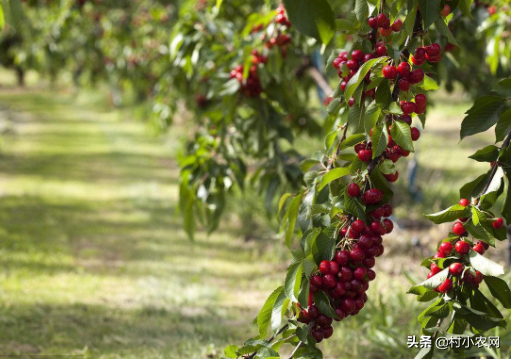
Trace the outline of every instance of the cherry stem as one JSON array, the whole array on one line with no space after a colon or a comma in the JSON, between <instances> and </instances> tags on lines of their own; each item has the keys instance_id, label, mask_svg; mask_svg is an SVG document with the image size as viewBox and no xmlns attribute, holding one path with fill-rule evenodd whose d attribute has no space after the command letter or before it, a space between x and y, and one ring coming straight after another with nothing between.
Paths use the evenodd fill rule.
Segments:
<instances>
[{"instance_id":1,"label":"cherry stem","mask_svg":"<svg viewBox=\"0 0 511 359\"><path fill-rule=\"evenodd\" d=\"M289 358L289 359L293 359L293 357L296 352L300 347L302 345L302 341L300 341L294 349Z\"/></svg>"}]
</instances>

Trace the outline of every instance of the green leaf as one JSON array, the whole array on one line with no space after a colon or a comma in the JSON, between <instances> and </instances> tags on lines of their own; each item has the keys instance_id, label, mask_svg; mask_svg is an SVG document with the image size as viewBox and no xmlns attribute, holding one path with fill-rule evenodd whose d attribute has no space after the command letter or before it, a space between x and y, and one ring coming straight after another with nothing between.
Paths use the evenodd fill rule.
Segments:
<instances>
[{"instance_id":1,"label":"green leaf","mask_svg":"<svg viewBox=\"0 0 511 359\"><path fill-rule=\"evenodd\" d=\"M349 196L345 190L344 196L345 202L345 208L347 212L359 218L364 220L366 217L365 212L366 208L365 206L359 198Z\"/></svg>"},{"instance_id":2,"label":"green leaf","mask_svg":"<svg viewBox=\"0 0 511 359\"><path fill-rule=\"evenodd\" d=\"M257 323L259 331L259 335L262 339L266 337L267 330L270 325L274 305L277 299L284 289L284 287L280 286L273 292L270 295L261 309L257 317Z\"/></svg>"},{"instance_id":3,"label":"green leaf","mask_svg":"<svg viewBox=\"0 0 511 359\"><path fill-rule=\"evenodd\" d=\"M429 76L425 75L422 84L419 86L422 88L426 91L435 91L439 89L439 86L437 82Z\"/></svg>"},{"instance_id":4,"label":"green leaf","mask_svg":"<svg viewBox=\"0 0 511 359\"><path fill-rule=\"evenodd\" d=\"M386 79L381 82L376 91L375 98L377 105L382 109L387 109L392 100L392 95L390 91L389 81L390 80Z\"/></svg>"},{"instance_id":5,"label":"green leaf","mask_svg":"<svg viewBox=\"0 0 511 359\"><path fill-rule=\"evenodd\" d=\"M391 134L392 138L399 146L408 151L414 152L413 142L411 136L411 130L409 125L404 122L399 121L395 121L391 128Z\"/></svg>"},{"instance_id":6,"label":"green leaf","mask_svg":"<svg viewBox=\"0 0 511 359\"><path fill-rule=\"evenodd\" d=\"M366 22L369 15L369 8L367 2L367 0L356 0L355 7L355 12L357 20L361 23L362 23Z\"/></svg>"},{"instance_id":7,"label":"green leaf","mask_svg":"<svg viewBox=\"0 0 511 359\"><path fill-rule=\"evenodd\" d=\"M461 140L468 136L477 134L485 131L497 123L504 101L502 98L488 95L481 97L476 100L474 106L466 113L468 114L463 120L460 134Z\"/></svg>"},{"instance_id":8,"label":"green leaf","mask_svg":"<svg viewBox=\"0 0 511 359\"><path fill-rule=\"evenodd\" d=\"M188 171L183 171L180 176L180 185L179 200L180 210L184 221L183 226L189 238L192 240L194 239L195 227L194 205L195 201L195 194L190 187L191 185L188 180Z\"/></svg>"},{"instance_id":9,"label":"green leaf","mask_svg":"<svg viewBox=\"0 0 511 359\"><path fill-rule=\"evenodd\" d=\"M348 120L349 132L355 134L364 132L364 120L365 108L364 104L360 104L356 103L349 110Z\"/></svg>"},{"instance_id":10,"label":"green leaf","mask_svg":"<svg viewBox=\"0 0 511 359\"><path fill-rule=\"evenodd\" d=\"M406 30L406 34L408 35L412 35L416 17L417 11L417 10L416 6L412 6L412 8L408 13L404 22L404 29Z\"/></svg>"},{"instance_id":11,"label":"green leaf","mask_svg":"<svg viewBox=\"0 0 511 359\"><path fill-rule=\"evenodd\" d=\"M346 19L336 19L335 23L336 25L336 30L339 31L348 31L350 32L355 30L356 28L354 23L353 22Z\"/></svg>"},{"instance_id":12,"label":"green leaf","mask_svg":"<svg viewBox=\"0 0 511 359\"><path fill-rule=\"evenodd\" d=\"M297 298L300 288L303 269L303 265L301 261L300 263L293 264L288 268L286 277L285 282L285 287L284 291L287 298L288 298L293 302L297 302Z\"/></svg>"},{"instance_id":13,"label":"green leaf","mask_svg":"<svg viewBox=\"0 0 511 359\"><path fill-rule=\"evenodd\" d=\"M440 34L447 38L449 42L450 43L454 45L459 47L459 46L451 31L447 25L442 17L440 17L435 21L435 25Z\"/></svg>"},{"instance_id":14,"label":"green leaf","mask_svg":"<svg viewBox=\"0 0 511 359\"><path fill-rule=\"evenodd\" d=\"M507 283L503 280L499 278L492 276L484 276L484 280L488 287L491 293L496 299L500 301L503 306L507 309L511 309L511 292L509 287Z\"/></svg>"},{"instance_id":15,"label":"green leaf","mask_svg":"<svg viewBox=\"0 0 511 359\"><path fill-rule=\"evenodd\" d=\"M3 29L5 26L5 18L3 8L1 2L0 3L0 29Z\"/></svg>"},{"instance_id":16,"label":"green leaf","mask_svg":"<svg viewBox=\"0 0 511 359\"><path fill-rule=\"evenodd\" d=\"M373 128L372 140L373 144L372 152L373 159L381 155L385 150L387 146L388 142L388 137L384 123L380 120Z\"/></svg>"},{"instance_id":17,"label":"green leaf","mask_svg":"<svg viewBox=\"0 0 511 359\"><path fill-rule=\"evenodd\" d=\"M315 262L319 263L323 260L331 260L333 257L335 249L335 242L334 238L328 236L321 232L316 238L312 246L312 252Z\"/></svg>"},{"instance_id":18,"label":"green leaf","mask_svg":"<svg viewBox=\"0 0 511 359\"><path fill-rule=\"evenodd\" d=\"M20 23L23 16L23 8L20 0L9 0L10 7L12 20L15 27L18 28L20 27Z\"/></svg>"},{"instance_id":19,"label":"green leaf","mask_svg":"<svg viewBox=\"0 0 511 359\"><path fill-rule=\"evenodd\" d=\"M479 150L474 154L468 157L475 160L479 162L491 162L496 161L499 155L499 148L493 145L489 145L480 150Z\"/></svg>"},{"instance_id":20,"label":"green leaf","mask_svg":"<svg viewBox=\"0 0 511 359\"><path fill-rule=\"evenodd\" d=\"M300 169L304 172L306 172L310 170L311 168L320 163L320 161L313 159L304 159L300 164Z\"/></svg>"},{"instance_id":21,"label":"green leaf","mask_svg":"<svg viewBox=\"0 0 511 359\"><path fill-rule=\"evenodd\" d=\"M377 106L376 102L372 102L368 107L365 113L364 124L366 134L367 132L368 134L373 127L374 127L378 120L382 112L380 107Z\"/></svg>"},{"instance_id":22,"label":"green leaf","mask_svg":"<svg viewBox=\"0 0 511 359\"><path fill-rule=\"evenodd\" d=\"M476 207L472 207L472 220L474 225L477 226L480 222L484 222L487 220L487 216Z\"/></svg>"},{"instance_id":23,"label":"green leaf","mask_svg":"<svg viewBox=\"0 0 511 359\"><path fill-rule=\"evenodd\" d=\"M456 204L440 212L434 214L424 215L429 219L435 224L439 224L453 221L459 218L465 217L469 214L467 207L464 207L458 204Z\"/></svg>"},{"instance_id":24,"label":"green leaf","mask_svg":"<svg viewBox=\"0 0 511 359\"><path fill-rule=\"evenodd\" d=\"M424 24L424 29L427 30L437 19L440 15L440 8L441 0L419 0L419 8L421 12L423 18Z\"/></svg>"},{"instance_id":25,"label":"green leaf","mask_svg":"<svg viewBox=\"0 0 511 359\"><path fill-rule=\"evenodd\" d=\"M321 291L319 291L314 294L314 300L315 304L321 313L329 317L334 318L338 318L337 314L336 314L334 309L330 306L330 302L326 294Z\"/></svg>"},{"instance_id":26,"label":"green leaf","mask_svg":"<svg viewBox=\"0 0 511 359\"><path fill-rule=\"evenodd\" d=\"M382 161L379 166L380 171L384 174L394 174L397 170L395 165L391 160L385 159L387 160Z\"/></svg>"},{"instance_id":27,"label":"green leaf","mask_svg":"<svg viewBox=\"0 0 511 359\"><path fill-rule=\"evenodd\" d=\"M473 250L469 251L469 260L472 266L481 273L486 276L490 276L497 277L504 274L504 270L502 266L492 261Z\"/></svg>"},{"instance_id":28,"label":"green leaf","mask_svg":"<svg viewBox=\"0 0 511 359\"><path fill-rule=\"evenodd\" d=\"M220 9L223 2L223 0L216 0L216 5L217 9Z\"/></svg>"},{"instance_id":29,"label":"green leaf","mask_svg":"<svg viewBox=\"0 0 511 359\"><path fill-rule=\"evenodd\" d=\"M285 241L287 246L290 247L292 238L294 231L300 206L302 199L303 191L300 194L294 197L290 204L282 221L281 225L280 232L285 234Z\"/></svg>"},{"instance_id":30,"label":"green leaf","mask_svg":"<svg viewBox=\"0 0 511 359\"><path fill-rule=\"evenodd\" d=\"M440 272L423 282L410 288L409 292L407 293L415 294L416 289L421 286L429 289L433 289L437 287L447 279L449 273L449 269L447 268Z\"/></svg>"},{"instance_id":31,"label":"green leaf","mask_svg":"<svg viewBox=\"0 0 511 359\"><path fill-rule=\"evenodd\" d=\"M297 30L306 35L314 38L320 41L324 44L329 44L335 33L335 15L327 0L316 0L312 1L308 0L284 0L284 4L291 22Z\"/></svg>"},{"instance_id":32,"label":"green leaf","mask_svg":"<svg viewBox=\"0 0 511 359\"><path fill-rule=\"evenodd\" d=\"M351 147L365 140L365 134L364 134L358 133L360 134L354 134L348 137L341 143L340 147L340 151L341 151L349 147Z\"/></svg>"},{"instance_id":33,"label":"green leaf","mask_svg":"<svg viewBox=\"0 0 511 359\"><path fill-rule=\"evenodd\" d=\"M478 196L482 191L483 190L487 180L489 179L489 172L479 176L479 177L474 180L464 185L460 190L460 198L465 198L478 197Z\"/></svg>"},{"instance_id":34,"label":"green leaf","mask_svg":"<svg viewBox=\"0 0 511 359\"><path fill-rule=\"evenodd\" d=\"M338 129L332 131L325 137L324 146L327 151L331 148L336 138L339 131Z\"/></svg>"},{"instance_id":35,"label":"green leaf","mask_svg":"<svg viewBox=\"0 0 511 359\"><path fill-rule=\"evenodd\" d=\"M238 358L237 352L239 349L239 347L235 345L230 345L226 347L224 351L224 355L228 358L234 358L234 359Z\"/></svg>"},{"instance_id":36,"label":"green leaf","mask_svg":"<svg viewBox=\"0 0 511 359\"><path fill-rule=\"evenodd\" d=\"M488 244L494 247L495 245L495 240L494 240L492 232L488 230L486 226L481 223L477 225L476 225L470 221L469 221L464 224L465 229L469 232L468 233L471 235L475 238L479 239Z\"/></svg>"},{"instance_id":37,"label":"green leaf","mask_svg":"<svg viewBox=\"0 0 511 359\"><path fill-rule=\"evenodd\" d=\"M493 90L496 93L501 96L505 98L507 98L511 97L511 78L507 78L502 80L501 80Z\"/></svg>"},{"instance_id":38,"label":"green leaf","mask_svg":"<svg viewBox=\"0 0 511 359\"><path fill-rule=\"evenodd\" d=\"M282 291L279 295L273 306L271 320L271 328L274 333L278 331L282 324L282 320L284 315L287 310L290 301Z\"/></svg>"},{"instance_id":39,"label":"green leaf","mask_svg":"<svg viewBox=\"0 0 511 359\"><path fill-rule=\"evenodd\" d=\"M471 6L474 0L460 0L458 3L458 8L463 14L465 16L471 19L473 19L472 13L471 10Z\"/></svg>"},{"instance_id":40,"label":"green leaf","mask_svg":"<svg viewBox=\"0 0 511 359\"><path fill-rule=\"evenodd\" d=\"M352 97L358 87L372 67L387 59L386 57L382 57L378 58L372 59L363 64L357 72L349 81L346 87L345 92L345 98L348 99Z\"/></svg>"},{"instance_id":41,"label":"green leaf","mask_svg":"<svg viewBox=\"0 0 511 359\"><path fill-rule=\"evenodd\" d=\"M503 140L504 140L505 136L511 131L511 108L510 108L501 114L496 126L495 130L496 136L496 141L499 142Z\"/></svg>"},{"instance_id":42,"label":"green leaf","mask_svg":"<svg viewBox=\"0 0 511 359\"><path fill-rule=\"evenodd\" d=\"M432 359L433 357L435 345L430 345L432 346L428 347L427 346L421 349L414 359Z\"/></svg>"},{"instance_id":43,"label":"green leaf","mask_svg":"<svg viewBox=\"0 0 511 359\"><path fill-rule=\"evenodd\" d=\"M335 168L326 173L323 177L319 185L318 190L319 191L320 191L327 185L333 181L350 174L350 170L347 166L342 168Z\"/></svg>"}]
</instances>

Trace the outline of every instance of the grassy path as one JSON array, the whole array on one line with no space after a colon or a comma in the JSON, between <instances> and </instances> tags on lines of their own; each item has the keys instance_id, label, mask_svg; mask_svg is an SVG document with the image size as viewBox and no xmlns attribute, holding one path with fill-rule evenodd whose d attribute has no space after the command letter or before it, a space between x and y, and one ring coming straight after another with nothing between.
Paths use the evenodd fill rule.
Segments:
<instances>
[{"instance_id":1,"label":"grassy path","mask_svg":"<svg viewBox=\"0 0 511 359\"><path fill-rule=\"evenodd\" d=\"M267 262L255 267L249 263L261 257L262 247L254 244L248 247L225 232L190 243L185 237L175 212L177 199L176 166L170 157L175 148L179 133L165 140L146 135L142 124L119 121L119 114L79 105L69 97L34 92L16 94L0 93L0 102L11 114L14 133L4 136L0 164L0 355L15 354L84 354L89 358L196 358L215 357L229 340L240 340L246 336L246 317L252 317L267 293L260 290L272 277L273 266Z\"/></svg>"}]
</instances>

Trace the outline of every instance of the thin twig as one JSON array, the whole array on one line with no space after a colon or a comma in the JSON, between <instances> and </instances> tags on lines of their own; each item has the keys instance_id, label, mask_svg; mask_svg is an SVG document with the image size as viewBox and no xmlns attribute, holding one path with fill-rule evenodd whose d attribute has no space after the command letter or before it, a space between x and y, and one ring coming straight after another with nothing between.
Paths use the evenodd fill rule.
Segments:
<instances>
[{"instance_id":1,"label":"thin twig","mask_svg":"<svg viewBox=\"0 0 511 359\"><path fill-rule=\"evenodd\" d=\"M338 155L339 155L341 148L341 146L343 142L346 138L347 134L348 124L346 124L344 130L343 135L338 144L334 153L330 159L327 167L326 172L328 172L332 169L333 165L336 160Z\"/></svg>"},{"instance_id":2,"label":"thin twig","mask_svg":"<svg viewBox=\"0 0 511 359\"><path fill-rule=\"evenodd\" d=\"M302 344L302 341L300 341L291 354L289 358L290 359L292 359L297 350L299 349Z\"/></svg>"},{"instance_id":3,"label":"thin twig","mask_svg":"<svg viewBox=\"0 0 511 359\"><path fill-rule=\"evenodd\" d=\"M274 335L268 340L269 342L273 341L276 337L285 331L289 326L289 324L286 324L277 331L275 335ZM255 352L251 354L245 359L253 359L257 353L258 352Z\"/></svg>"}]
</instances>

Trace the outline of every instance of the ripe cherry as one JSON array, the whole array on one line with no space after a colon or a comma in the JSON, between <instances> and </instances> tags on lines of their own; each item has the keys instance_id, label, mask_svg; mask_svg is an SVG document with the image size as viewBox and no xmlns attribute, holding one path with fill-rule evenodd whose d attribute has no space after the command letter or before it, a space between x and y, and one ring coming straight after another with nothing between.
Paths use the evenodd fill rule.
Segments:
<instances>
[{"instance_id":1,"label":"ripe cherry","mask_svg":"<svg viewBox=\"0 0 511 359\"><path fill-rule=\"evenodd\" d=\"M350 183L348 186L347 190L347 194L351 197L357 197L359 196L361 191L359 185L355 183Z\"/></svg>"},{"instance_id":2,"label":"ripe cherry","mask_svg":"<svg viewBox=\"0 0 511 359\"><path fill-rule=\"evenodd\" d=\"M415 102L417 106L426 106L427 102L427 99L425 95L423 94L419 94L415 96Z\"/></svg>"},{"instance_id":3,"label":"ripe cherry","mask_svg":"<svg viewBox=\"0 0 511 359\"><path fill-rule=\"evenodd\" d=\"M324 334L324 339L326 339L330 338L333 334L333 332L334 330L332 326L327 326L323 328L322 327L323 336Z\"/></svg>"},{"instance_id":4,"label":"ripe cherry","mask_svg":"<svg viewBox=\"0 0 511 359\"><path fill-rule=\"evenodd\" d=\"M344 266L342 266L340 272L338 276L344 282L350 282L353 277L353 272L350 267ZM347 285L346 289L349 289L351 288L351 284L349 287Z\"/></svg>"},{"instance_id":5,"label":"ripe cherry","mask_svg":"<svg viewBox=\"0 0 511 359\"><path fill-rule=\"evenodd\" d=\"M316 320L316 322L319 326L324 327L331 325L332 321L332 319L323 314L319 314Z\"/></svg>"},{"instance_id":6,"label":"ripe cherry","mask_svg":"<svg viewBox=\"0 0 511 359\"><path fill-rule=\"evenodd\" d=\"M504 226L504 222L502 218L498 218L492 223L494 224L492 224L495 229L499 229L503 227Z\"/></svg>"},{"instance_id":7,"label":"ripe cherry","mask_svg":"<svg viewBox=\"0 0 511 359\"><path fill-rule=\"evenodd\" d=\"M355 303L353 299L349 298L345 298L342 302L341 307L344 312L349 314L355 311Z\"/></svg>"},{"instance_id":8,"label":"ripe cherry","mask_svg":"<svg viewBox=\"0 0 511 359\"><path fill-rule=\"evenodd\" d=\"M366 249L371 247L373 244L371 237L369 235L363 234L359 239L357 243L362 249Z\"/></svg>"},{"instance_id":9,"label":"ripe cherry","mask_svg":"<svg viewBox=\"0 0 511 359\"><path fill-rule=\"evenodd\" d=\"M362 61L364 57L364 53L360 50L353 50L351 54L351 58L354 60L358 61Z\"/></svg>"},{"instance_id":10,"label":"ripe cherry","mask_svg":"<svg viewBox=\"0 0 511 359\"><path fill-rule=\"evenodd\" d=\"M453 247L452 243L448 242L444 242L440 244L439 248L439 252L441 252L448 256L452 252L453 248Z\"/></svg>"},{"instance_id":11,"label":"ripe cherry","mask_svg":"<svg viewBox=\"0 0 511 359\"><path fill-rule=\"evenodd\" d=\"M484 277L482 273L478 271L476 271L476 276L475 274L474 282L475 284L479 284L483 281Z\"/></svg>"},{"instance_id":12,"label":"ripe cherry","mask_svg":"<svg viewBox=\"0 0 511 359\"><path fill-rule=\"evenodd\" d=\"M416 70L415 70L410 73L409 80L412 84L417 84L423 81L424 77L424 73L423 70L419 69L418 69Z\"/></svg>"},{"instance_id":13,"label":"ripe cherry","mask_svg":"<svg viewBox=\"0 0 511 359\"><path fill-rule=\"evenodd\" d=\"M299 313L298 320L298 321L306 324L310 323L311 319L308 314L307 311L302 311Z\"/></svg>"},{"instance_id":14,"label":"ripe cherry","mask_svg":"<svg viewBox=\"0 0 511 359\"><path fill-rule=\"evenodd\" d=\"M354 70L355 71L359 69L359 65L358 61L352 59L347 61L347 66L350 70Z\"/></svg>"},{"instance_id":15,"label":"ripe cherry","mask_svg":"<svg viewBox=\"0 0 511 359\"><path fill-rule=\"evenodd\" d=\"M368 23L369 25L372 29L376 29L378 27L377 20L376 18L372 17L368 19Z\"/></svg>"},{"instance_id":16,"label":"ripe cherry","mask_svg":"<svg viewBox=\"0 0 511 359\"><path fill-rule=\"evenodd\" d=\"M478 244L474 245L473 250L480 254L481 255L483 255L485 253L485 249L483 245L480 243L476 243Z\"/></svg>"},{"instance_id":17,"label":"ripe cherry","mask_svg":"<svg viewBox=\"0 0 511 359\"><path fill-rule=\"evenodd\" d=\"M366 268L362 267L357 267L354 271L354 275L355 279L361 280L365 280L364 279L368 272Z\"/></svg>"},{"instance_id":18,"label":"ripe cherry","mask_svg":"<svg viewBox=\"0 0 511 359\"><path fill-rule=\"evenodd\" d=\"M441 46L437 43L433 43L425 48L426 54L430 56L436 56L440 54L441 52Z\"/></svg>"},{"instance_id":19,"label":"ripe cherry","mask_svg":"<svg viewBox=\"0 0 511 359\"><path fill-rule=\"evenodd\" d=\"M392 33L392 28L390 27L382 27L382 29L381 27L379 31L381 35L381 36L386 37L390 36Z\"/></svg>"},{"instance_id":20,"label":"ripe cherry","mask_svg":"<svg viewBox=\"0 0 511 359\"><path fill-rule=\"evenodd\" d=\"M342 309L339 308L335 309L335 312L339 318L340 319L334 318L336 321L340 321L345 318L346 314L345 313Z\"/></svg>"},{"instance_id":21,"label":"ripe cherry","mask_svg":"<svg viewBox=\"0 0 511 359\"><path fill-rule=\"evenodd\" d=\"M401 30L403 23L400 19L396 19L398 20L395 20L391 27L394 32L399 32Z\"/></svg>"},{"instance_id":22,"label":"ripe cherry","mask_svg":"<svg viewBox=\"0 0 511 359\"><path fill-rule=\"evenodd\" d=\"M452 263L449 267L449 271L453 276L457 276L461 275L464 269L464 267L461 263L457 262L456 263Z\"/></svg>"},{"instance_id":23,"label":"ripe cherry","mask_svg":"<svg viewBox=\"0 0 511 359\"><path fill-rule=\"evenodd\" d=\"M375 264L375 259L373 258L367 258L363 260L362 263L366 268L373 268Z\"/></svg>"},{"instance_id":24,"label":"ripe cherry","mask_svg":"<svg viewBox=\"0 0 511 359\"><path fill-rule=\"evenodd\" d=\"M319 275L315 275L311 277L311 283L318 288L321 288L323 285L323 279Z\"/></svg>"},{"instance_id":25,"label":"ripe cherry","mask_svg":"<svg viewBox=\"0 0 511 359\"><path fill-rule=\"evenodd\" d=\"M386 56L387 54L387 49L383 44L382 46L378 46L376 51L378 56Z\"/></svg>"},{"instance_id":26,"label":"ripe cherry","mask_svg":"<svg viewBox=\"0 0 511 359\"><path fill-rule=\"evenodd\" d=\"M467 199L463 198L459 200L459 205L464 206L462 207L467 207L470 203L471 202Z\"/></svg>"},{"instance_id":27,"label":"ripe cherry","mask_svg":"<svg viewBox=\"0 0 511 359\"><path fill-rule=\"evenodd\" d=\"M392 232L394 228L394 224L393 223L390 219L384 219L383 222L383 226L386 230L386 234L388 234Z\"/></svg>"},{"instance_id":28,"label":"ripe cherry","mask_svg":"<svg viewBox=\"0 0 511 359\"><path fill-rule=\"evenodd\" d=\"M434 275L440 272L441 270L441 268L435 263L431 263L430 268L431 273Z\"/></svg>"},{"instance_id":29,"label":"ripe cherry","mask_svg":"<svg viewBox=\"0 0 511 359\"><path fill-rule=\"evenodd\" d=\"M450 290L452 289L452 280L449 278L447 278L443 283L438 286L438 290L442 293L446 293Z\"/></svg>"},{"instance_id":30,"label":"ripe cherry","mask_svg":"<svg viewBox=\"0 0 511 359\"><path fill-rule=\"evenodd\" d=\"M384 193L380 190L375 188L372 188L364 193L362 197L363 202L366 204L374 204L378 203L382 201L384 197Z\"/></svg>"},{"instance_id":31,"label":"ripe cherry","mask_svg":"<svg viewBox=\"0 0 511 359\"><path fill-rule=\"evenodd\" d=\"M334 275L330 274L326 274L323 278L323 285L327 288L331 288L335 287L336 283L336 279Z\"/></svg>"},{"instance_id":32,"label":"ripe cherry","mask_svg":"<svg viewBox=\"0 0 511 359\"><path fill-rule=\"evenodd\" d=\"M319 343L323 341L324 337L323 331L319 329L315 329L317 330L313 330L312 333L313 338L315 339L317 343Z\"/></svg>"},{"instance_id":33,"label":"ripe cherry","mask_svg":"<svg viewBox=\"0 0 511 359\"><path fill-rule=\"evenodd\" d=\"M470 246L467 242L459 240L455 245L455 249L458 253L463 255L468 253L470 250Z\"/></svg>"},{"instance_id":34,"label":"ripe cherry","mask_svg":"<svg viewBox=\"0 0 511 359\"><path fill-rule=\"evenodd\" d=\"M364 252L359 248L355 248L350 251L350 259L354 262L361 262L365 257Z\"/></svg>"},{"instance_id":35,"label":"ripe cherry","mask_svg":"<svg viewBox=\"0 0 511 359\"><path fill-rule=\"evenodd\" d=\"M390 25L390 21L385 14L379 14L376 18L378 27L385 27Z\"/></svg>"},{"instance_id":36,"label":"ripe cherry","mask_svg":"<svg viewBox=\"0 0 511 359\"><path fill-rule=\"evenodd\" d=\"M394 79L397 77L398 73L398 69L395 68L397 67L391 66L384 66L382 72L383 72L383 76L388 79Z\"/></svg>"},{"instance_id":37,"label":"ripe cherry","mask_svg":"<svg viewBox=\"0 0 511 359\"><path fill-rule=\"evenodd\" d=\"M362 220L358 219L359 220L354 221L351 226L351 229L355 231L360 233L364 230L365 226L364 222Z\"/></svg>"},{"instance_id":38,"label":"ripe cherry","mask_svg":"<svg viewBox=\"0 0 511 359\"><path fill-rule=\"evenodd\" d=\"M398 81L398 85L400 89L400 90L405 91L405 92L409 90L411 86L410 82L406 78L402 78Z\"/></svg>"},{"instance_id":39,"label":"ripe cherry","mask_svg":"<svg viewBox=\"0 0 511 359\"><path fill-rule=\"evenodd\" d=\"M453 232L459 236L460 236L464 235L466 231L464 226L463 223L459 222L455 222L452 228Z\"/></svg>"},{"instance_id":40,"label":"ripe cherry","mask_svg":"<svg viewBox=\"0 0 511 359\"><path fill-rule=\"evenodd\" d=\"M358 152L358 156L361 161L363 162L367 162L371 161L372 157L372 150L362 150Z\"/></svg>"},{"instance_id":41,"label":"ripe cherry","mask_svg":"<svg viewBox=\"0 0 511 359\"><path fill-rule=\"evenodd\" d=\"M410 66L408 62L401 62L398 67L397 69L400 76L405 77L406 77L410 74L411 70Z\"/></svg>"},{"instance_id":42,"label":"ripe cherry","mask_svg":"<svg viewBox=\"0 0 511 359\"><path fill-rule=\"evenodd\" d=\"M451 7L447 4L445 4L443 8L440 12L441 16L443 17L447 17L451 12Z\"/></svg>"},{"instance_id":43,"label":"ripe cherry","mask_svg":"<svg viewBox=\"0 0 511 359\"><path fill-rule=\"evenodd\" d=\"M399 173L397 170L395 173L391 174L385 174L384 176L387 180L388 181L392 183L397 181L399 177Z\"/></svg>"},{"instance_id":44,"label":"ripe cherry","mask_svg":"<svg viewBox=\"0 0 511 359\"><path fill-rule=\"evenodd\" d=\"M488 245L490 244L480 241L478 241L478 244L482 244L485 250L488 250L490 246Z\"/></svg>"},{"instance_id":45,"label":"ripe cherry","mask_svg":"<svg viewBox=\"0 0 511 359\"><path fill-rule=\"evenodd\" d=\"M411 113L415 112L416 107L415 103L411 102L406 102L401 105L401 110L402 108L403 113L407 114L411 114Z\"/></svg>"},{"instance_id":46,"label":"ripe cherry","mask_svg":"<svg viewBox=\"0 0 511 359\"><path fill-rule=\"evenodd\" d=\"M369 281L373 281L376 277L376 274L374 270L370 269L369 268L367 272L367 276L369 280Z\"/></svg>"},{"instance_id":47,"label":"ripe cherry","mask_svg":"<svg viewBox=\"0 0 511 359\"><path fill-rule=\"evenodd\" d=\"M320 272L324 274L329 274L330 272L330 261L326 260L324 260L320 263L319 268Z\"/></svg>"},{"instance_id":48,"label":"ripe cherry","mask_svg":"<svg viewBox=\"0 0 511 359\"><path fill-rule=\"evenodd\" d=\"M433 257L433 259L444 258L446 257L446 254L443 252L437 252Z\"/></svg>"},{"instance_id":49,"label":"ripe cherry","mask_svg":"<svg viewBox=\"0 0 511 359\"><path fill-rule=\"evenodd\" d=\"M348 102L349 107L352 107L355 103L355 98L353 97L351 97Z\"/></svg>"},{"instance_id":50,"label":"ripe cherry","mask_svg":"<svg viewBox=\"0 0 511 359\"><path fill-rule=\"evenodd\" d=\"M421 134L419 129L415 127L412 127L411 130L411 137L413 141L417 141L420 138Z\"/></svg>"},{"instance_id":51,"label":"ripe cherry","mask_svg":"<svg viewBox=\"0 0 511 359\"><path fill-rule=\"evenodd\" d=\"M344 266L348 264L349 260L349 252L344 250L342 251L340 251L336 252L335 259L338 264L342 266Z\"/></svg>"}]
</instances>

